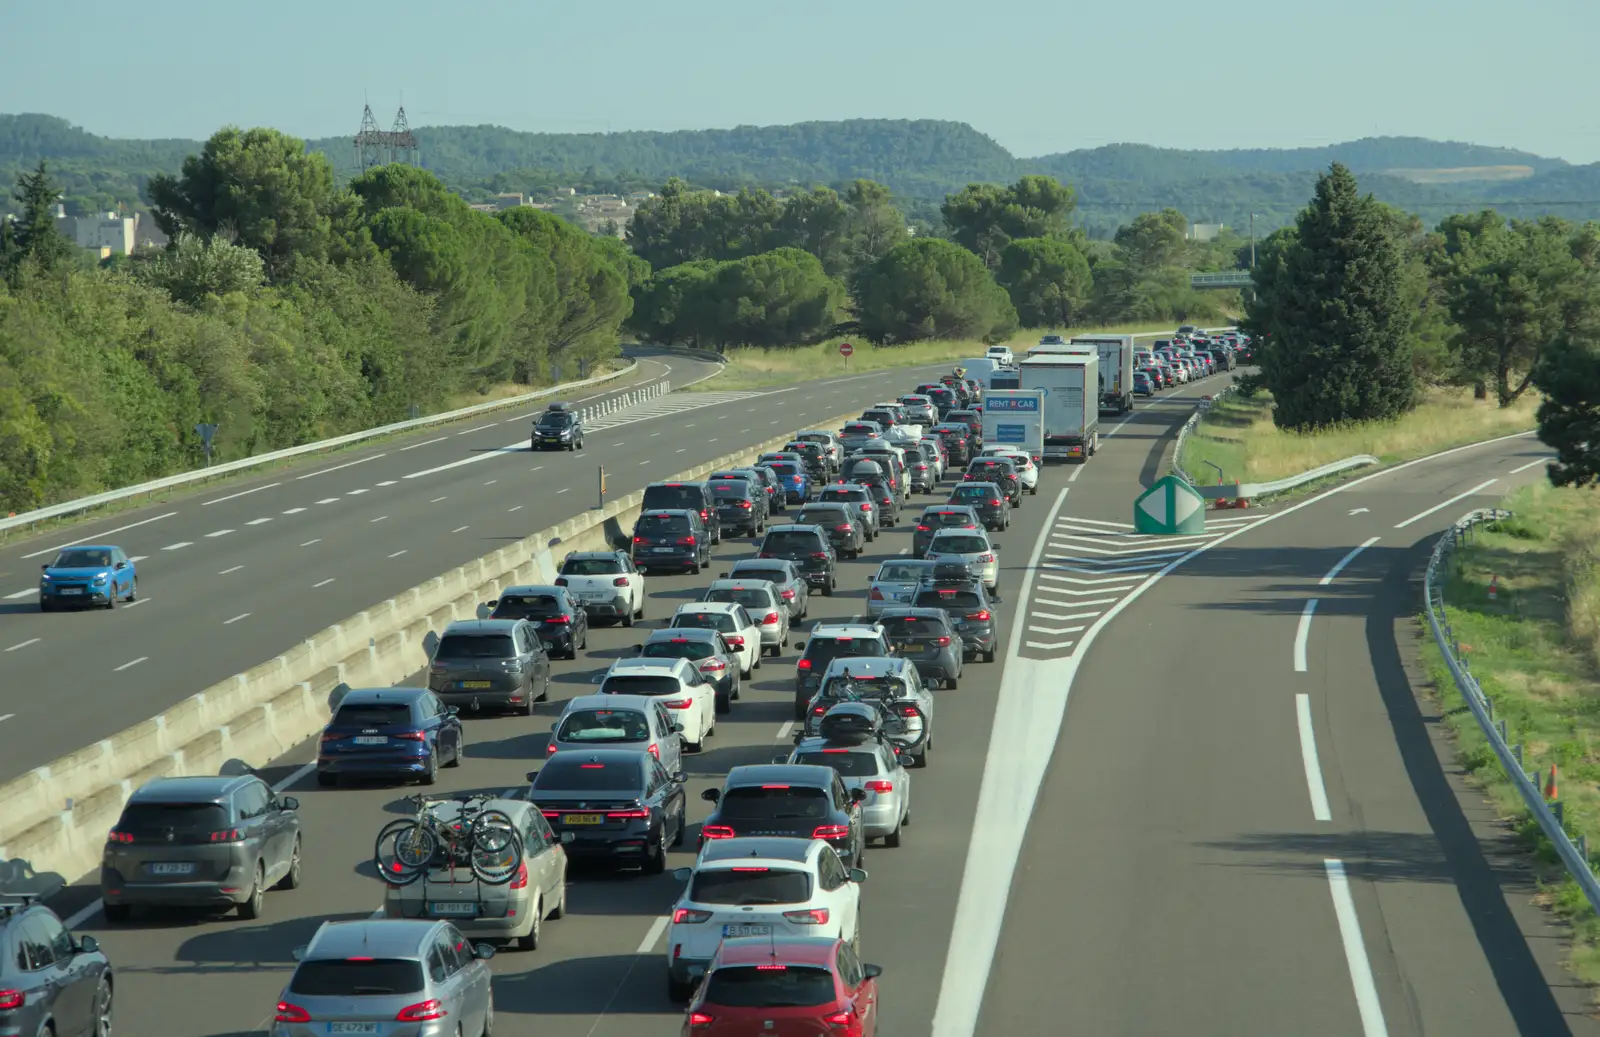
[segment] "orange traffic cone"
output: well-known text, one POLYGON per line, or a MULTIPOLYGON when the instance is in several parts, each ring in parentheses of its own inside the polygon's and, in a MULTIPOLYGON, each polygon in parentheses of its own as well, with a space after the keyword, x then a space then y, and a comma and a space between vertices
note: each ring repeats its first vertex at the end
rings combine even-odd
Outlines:
POLYGON ((1553 801, 1559 798, 1559 793, 1557 773, 1557 766, 1553 763, 1550 768, 1549 774, 1544 791, 1545 800, 1553 801))
POLYGON ((1498 579, 1497 575, 1492 575, 1490 583, 1487 590, 1487 594, 1488 600, 1493 601, 1497 600, 1498 592, 1498 579))

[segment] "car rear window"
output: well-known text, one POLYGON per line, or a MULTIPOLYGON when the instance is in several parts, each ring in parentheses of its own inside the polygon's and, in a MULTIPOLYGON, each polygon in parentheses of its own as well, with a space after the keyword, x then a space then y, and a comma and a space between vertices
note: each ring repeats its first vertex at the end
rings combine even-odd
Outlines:
POLYGON ((457 634, 445 634, 441 640, 435 655, 435 660, 463 660, 483 658, 508 658, 516 655, 513 640, 509 634, 457 634))
POLYGON ((843 433, 849 435, 864 435, 875 434, 877 429, 870 425, 861 423, 851 423, 843 426, 843 433))
POLYGON ((632 791, 642 788, 643 784, 639 763, 629 760, 591 761, 581 750, 570 750, 570 755, 557 754, 546 762, 536 777, 532 786, 535 791, 632 791))
POLYGON ((874 578, 874 582, 913 582, 919 579, 928 566, 902 562, 889 562, 883 564, 874 578))
POLYGON ((411 706, 406 703, 365 703, 340 705, 332 721, 335 725, 366 726, 376 726, 408 723, 411 718, 411 706))
POLYGON ((688 899, 698 903, 748 906, 774 904, 804 903, 811 898, 811 881, 808 873, 791 869, 752 866, 697 871, 688 899))
POLYGON ((824 501, 848 503, 857 503, 870 500, 870 494, 863 489, 827 489, 818 498, 824 501))
POLYGON ((125 807, 117 828, 140 839, 164 835, 169 828, 177 837, 207 836, 211 833, 229 828, 229 813, 225 807, 216 803, 178 803, 130 802, 125 807))
POLYGON ((657 696, 663 696, 679 694, 683 691, 682 685, 676 677, 668 675, 636 674, 616 674, 605 677, 599 691, 604 694, 627 694, 657 696))
POLYGON ((560 741, 600 744, 622 742, 645 741, 651 736, 647 718, 637 710, 610 710, 586 709, 571 712, 562 721, 555 738, 560 741))
POLYGON ((688 628, 709 629, 731 634, 736 629, 734 617, 729 613, 717 611, 698 612, 686 611, 675 615, 671 624, 673 628, 688 628))
POLYGON ((720 801, 718 813, 725 819, 823 819, 829 814, 829 799, 827 790, 813 786, 772 784, 757 786, 740 786, 726 790, 720 801))
POLYGON ((992 487, 981 484, 971 484, 956 487, 952 495, 953 497, 965 499, 988 499, 995 492, 992 487))
POLYGON ((499 598, 491 618, 500 619, 531 619, 548 617, 566 614, 561 599, 553 595, 544 594, 540 595, 506 595, 499 598))
POLYGON ((717 482, 711 484, 712 496, 719 500, 744 499, 751 497, 750 484, 742 480, 738 481, 717 482))
POLYGON ((782 476, 789 477, 800 474, 801 469, 794 461, 777 461, 763 462, 763 466, 782 476))
POLYGON ((761 588, 715 588, 707 593, 705 600, 712 602, 737 603, 745 606, 749 609, 769 609, 773 604, 771 592, 761 588))
POLYGON ((875 752, 827 751, 797 753, 791 762, 798 764, 825 766, 831 767, 843 777, 870 777, 878 774, 878 759, 875 752))
POLYGON ((851 677, 836 675, 826 681, 819 694, 824 699, 845 701, 852 698, 863 699, 882 699, 893 700, 901 697, 906 693, 905 683, 901 678, 890 676, 851 677))
POLYGON ((943 636, 946 632, 946 628, 942 622, 930 616, 886 616, 879 621, 891 638, 943 636))
POLYGON ((624 570, 621 561, 615 558, 602 558, 574 559, 570 558, 564 561, 560 571, 561 575, 570 576, 592 576, 621 574, 624 570))
POLYGON ((314 959, 300 962, 290 981, 289 991, 296 994, 321 997, 347 997, 419 994, 424 988, 423 968, 419 961, 400 959, 356 959, 314 959))
POLYGON ((698 511, 703 507, 704 499, 701 489, 696 485, 663 486, 655 485, 646 488, 641 504, 642 510, 693 510, 698 511))
POLYGON ((915 602, 916 607, 932 607, 946 609, 960 608, 964 609, 981 607, 982 602, 977 592, 958 589, 930 589, 918 593, 915 602))
POLYGON ((930 551, 935 551, 940 553, 973 554, 983 553, 989 550, 989 544, 983 537, 974 535, 942 534, 935 537, 931 542, 930 551))
POLYGON ((687 534, 692 530, 687 516, 677 515, 641 515, 635 526, 635 535, 662 535, 687 534))
POLYGON ((787 570, 780 568, 762 568, 738 566, 733 572, 735 577, 753 580, 765 580, 780 586, 785 583, 790 581, 791 576, 787 570))
POLYGON ((761 548, 766 552, 808 552, 821 550, 818 537, 814 532, 795 530, 769 532, 761 548))
POLYGON ((805 509, 793 521, 804 524, 814 524, 828 526, 847 523, 851 521, 849 513, 842 509, 805 509))
POLYGON ((923 524, 940 527, 960 526, 969 526, 974 524, 974 517, 970 512, 960 511, 942 510, 944 511, 929 511, 924 513, 921 519, 923 524))
POLYGON ((877 638, 858 638, 814 637, 808 641, 804 657, 812 661, 814 668, 821 670, 823 664, 835 658, 846 657, 881 657, 885 655, 877 638))
POLYGON ((823 967, 779 965, 775 966, 739 966, 718 968, 707 978, 704 999, 706 1004, 731 1007, 806 1007, 830 1004, 835 1000, 835 987, 832 973, 823 967))
POLYGON ((708 641, 685 639, 649 641, 645 644, 641 656, 645 658, 653 658, 668 659, 681 658, 693 661, 709 658, 714 652, 714 645, 708 641))

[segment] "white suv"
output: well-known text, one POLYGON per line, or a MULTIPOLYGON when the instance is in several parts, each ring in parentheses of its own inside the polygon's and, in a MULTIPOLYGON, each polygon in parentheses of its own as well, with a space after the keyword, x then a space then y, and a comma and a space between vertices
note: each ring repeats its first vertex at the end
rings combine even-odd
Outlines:
POLYGON ((868 878, 864 870, 844 867, 836 850, 825 840, 759 836, 708 840, 693 868, 679 868, 673 875, 688 884, 673 908, 666 934, 669 997, 676 1001, 687 1000, 724 938, 750 936, 839 938, 858 945, 860 934, 860 884, 868 878))
POLYGON ((599 694, 645 695, 660 700, 674 721, 682 726, 681 734, 687 748, 694 752, 701 751, 704 740, 712 734, 715 726, 715 687, 706 681, 694 664, 684 659, 633 658, 616 660, 600 680, 599 694))
POLYGON ((1014 365, 1014 356, 1011 349, 1006 345, 989 346, 985 357, 1001 366, 1008 367, 1014 365))
POLYGON ((744 606, 736 602, 695 602, 679 606, 669 624, 669 628, 696 628, 718 630, 739 660, 741 679, 750 679, 753 671, 761 666, 762 644, 761 628, 754 622, 744 606))

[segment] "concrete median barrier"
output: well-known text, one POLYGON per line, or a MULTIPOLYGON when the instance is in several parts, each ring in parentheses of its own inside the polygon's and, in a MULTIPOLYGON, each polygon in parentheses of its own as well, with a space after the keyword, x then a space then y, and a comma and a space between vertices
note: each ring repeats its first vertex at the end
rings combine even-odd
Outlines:
MULTIPOLYGON (((154 717, 0 785, 0 860, 22 856, 40 869, 78 878, 97 869, 106 835, 128 797, 137 787, 160 776, 215 774, 229 760, 260 767, 316 735, 327 722, 342 687, 391 686, 428 665, 430 648, 449 621, 476 618, 478 605, 517 583, 553 583, 560 558, 571 552, 625 546, 643 496, 634 492, 469 562, 316 633, 273 658, 195 694, 154 717)), ((695 481, 718 469, 743 465, 787 442, 784 435, 671 476, 668 480, 695 481)), ((817 427, 834 427, 855 417, 849 413, 817 427)))

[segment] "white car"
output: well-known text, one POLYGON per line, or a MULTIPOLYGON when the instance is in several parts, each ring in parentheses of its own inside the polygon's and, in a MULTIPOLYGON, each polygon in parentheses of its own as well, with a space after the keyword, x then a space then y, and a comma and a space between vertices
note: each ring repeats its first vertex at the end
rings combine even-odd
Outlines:
POLYGON ((738 657, 742 679, 750 679, 752 671, 761 667, 762 639, 760 627, 754 622, 744 606, 736 602, 697 602, 680 605, 668 627, 713 629, 719 631, 738 657))
POLYGON ((599 681, 598 693, 644 696, 659 699, 668 710, 668 715, 682 727, 681 735, 687 748, 694 752, 700 752, 706 739, 714 732, 716 687, 708 682, 693 663, 681 658, 630 658, 616 660, 599 681))
POLYGON ((999 570, 997 553, 998 549, 990 541, 986 532, 979 530, 953 528, 936 531, 923 558, 929 561, 961 562, 980 574, 986 589, 993 591, 997 588, 999 570))
POLYGON ((743 578, 722 578, 714 581, 701 598, 701 603, 736 603, 742 605, 758 628, 762 652, 778 658, 788 643, 790 631, 789 610, 776 585, 769 581, 743 578))
POLYGON ((981 451, 980 456, 990 456, 1007 457, 1014 461, 1024 488, 1032 495, 1036 495, 1039 478, 1039 469, 1028 452, 1022 448, 1011 446, 990 446, 981 451))
POLYGON ((635 620, 643 618, 646 600, 645 580, 625 551, 595 551, 570 553, 563 559, 555 585, 567 588, 570 596, 595 620, 613 619, 628 627, 633 626, 635 620))
POLYGON ((1013 353, 1008 346, 1001 345, 988 347, 986 357, 1001 366, 1013 366, 1015 362, 1013 353))
POLYGON ((864 870, 844 867, 836 850, 825 840, 757 836, 708 840, 693 868, 678 868, 672 875, 687 885, 672 909, 666 935, 669 997, 675 1001, 687 1000, 724 938, 750 936, 839 938, 859 944, 861 883, 868 877, 864 870))

